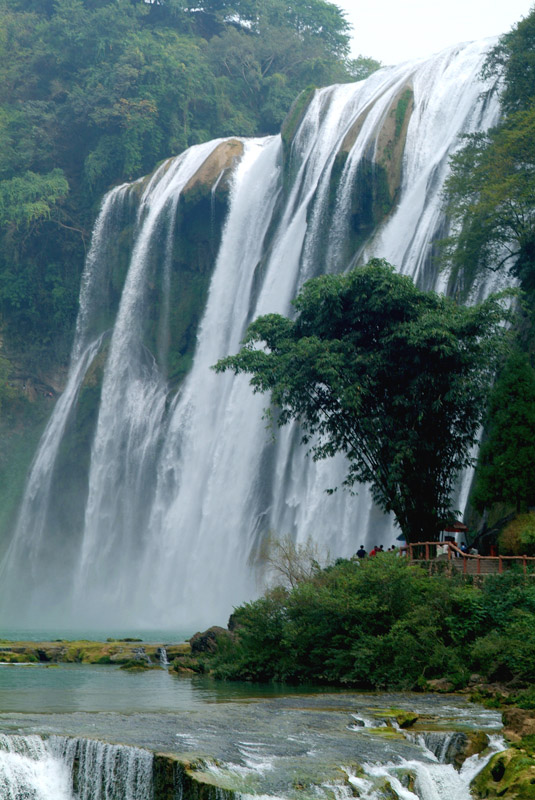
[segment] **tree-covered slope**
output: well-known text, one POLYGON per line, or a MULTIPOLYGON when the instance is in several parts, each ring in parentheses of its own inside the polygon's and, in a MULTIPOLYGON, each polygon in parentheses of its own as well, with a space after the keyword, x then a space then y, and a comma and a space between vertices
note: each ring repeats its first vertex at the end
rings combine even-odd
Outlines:
POLYGON ((220 136, 276 133, 293 99, 306 85, 346 81, 374 66, 365 59, 357 63, 348 61, 348 25, 341 12, 332 2, 295 0, 289 4, 276 0, 261 2, 209 0, 201 5, 173 0, 151 3, 128 0, 0 0, 0 308, 6 352, 32 369, 67 360, 76 312, 80 273, 98 201, 110 186, 151 172, 157 162, 193 144, 220 136))
POLYGON ((485 440, 481 452, 473 500, 479 511, 493 524, 517 511, 526 511, 533 503, 533 491, 530 479, 533 469, 533 418, 535 414, 535 387, 533 373, 535 345, 535 11, 534 9, 491 49, 484 68, 484 75, 495 78, 503 111, 501 122, 486 134, 471 135, 452 161, 452 173, 446 187, 454 229, 446 250, 446 259, 460 290, 466 293, 485 270, 500 271, 504 282, 516 282, 521 290, 520 313, 517 328, 518 349, 502 367, 489 407, 485 440))

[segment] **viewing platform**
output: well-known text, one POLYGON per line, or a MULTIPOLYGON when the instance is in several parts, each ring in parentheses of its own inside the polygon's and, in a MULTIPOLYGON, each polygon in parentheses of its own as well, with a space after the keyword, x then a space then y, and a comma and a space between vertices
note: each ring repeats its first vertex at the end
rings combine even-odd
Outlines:
POLYGON ((472 553, 465 553, 454 543, 447 541, 439 542, 423 542, 404 546, 400 548, 400 554, 414 563, 420 563, 424 562, 430 565, 444 563, 450 569, 466 575, 478 575, 501 574, 516 565, 521 567, 524 573, 535 573, 535 557, 521 556, 484 556, 472 553))

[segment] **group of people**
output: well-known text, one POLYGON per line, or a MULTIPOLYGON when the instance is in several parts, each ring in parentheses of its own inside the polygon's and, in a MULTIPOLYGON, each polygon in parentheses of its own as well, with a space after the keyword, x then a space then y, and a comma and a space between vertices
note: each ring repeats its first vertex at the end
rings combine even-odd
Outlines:
POLYGON ((355 554, 358 559, 362 559, 368 557, 374 557, 379 554, 384 553, 394 553, 398 552, 398 548, 392 545, 385 551, 383 545, 375 545, 368 554, 363 545, 361 545, 359 549, 355 554))

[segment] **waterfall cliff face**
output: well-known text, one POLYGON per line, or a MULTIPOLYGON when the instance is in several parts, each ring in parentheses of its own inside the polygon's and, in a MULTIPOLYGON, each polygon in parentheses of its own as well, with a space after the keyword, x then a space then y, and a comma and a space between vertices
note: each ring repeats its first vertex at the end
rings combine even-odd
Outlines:
MULTIPOLYGON (((478 77, 489 42, 452 47, 434 58, 380 70, 363 83, 331 87, 314 92, 304 113, 294 108, 281 137, 244 141, 234 139, 199 145, 161 166, 149 179, 115 189, 103 201, 82 283, 79 318, 67 387, 44 434, 30 473, 16 528, 0 569, 3 617, 13 623, 97 624, 166 627, 224 623, 233 606, 260 591, 262 544, 269 530, 303 541, 310 535, 333 556, 349 556, 361 545, 388 544, 396 536, 391 519, 374 509, 364 486, 354 498, 341 491, 328 497, 324 490, 340 484, 346 469, 342 458, 315 464, 298 444, 299 431, 287 426, 273 441, 262 417, 267 398, 253 395, 244 376, 217 375, 209 368, 221 357, 237 350, 247 324, 261 313, 290 313, 292 299, 305 280, 324 271, 341 271, 372 256, 384 257, 426 289, 448 290, 448 277, 437 272, 433 244, 446 230, 441 193, 450 154, 458 147, 460 134, 486 129, 497 121, 498 103, 478 77)), ((484 295, 492 287, 482 283, 472 287, 472 296, 484 295)))

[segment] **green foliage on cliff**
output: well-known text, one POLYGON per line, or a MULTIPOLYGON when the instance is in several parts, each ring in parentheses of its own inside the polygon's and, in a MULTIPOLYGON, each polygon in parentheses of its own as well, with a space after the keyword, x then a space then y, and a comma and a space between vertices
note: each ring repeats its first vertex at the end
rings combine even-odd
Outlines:
POLYGON ((348 60, 348 25, 340 9, 326 0, 266 0, 262 2, 207 0, 203 3, 169 0, 150 3, 127 0, 0 0, 0 313, 3 319, 5 345, 24 353, 32 366, 67 358, 76 311, 79 279, 98 200, 111 185, 149 173, 157 162, 196 143, 219 136, 276 133, 295 96, 306 86, 351 80, 354 74, 368 72, 377 66, 368 59, 348 60))
POLYGON ((535 373, 526 354, 515 353, 508 360, 493 389, 490 400, 487 427, 487 437, 481 449, 473 498, 474 504, 481 510, 495 503, 501 503, 515 507, 518 512, 535 504, 535 373))
POLYGON ((517 356, 505 367, 494 392, 487 422, 487 439, 482 449, 473 501, 480 511, 486 508, 494 520, 514 508, 521 511, 533 502, 532 482, 535 456, 533 449, 534 410, 533 355, 535 346, 535 8, 490 50, 482 75, 492 81, 491 91, 499 91, 504 114, 499 124, 487 133, 468 136, 464 146, 452 159, 452 173, 446 185, 449 207, 455 226, 447 245, 445 261, 452 267, 455 285, 466 296, 483 270, 494 270, 517 280, 525 293, 521 321, 518 325, 520 346, 530 354, 525 360, 517 356))
POLYGON ((499 125, 487 133, 468 136, 465 146, 452 160, 452 174, 446 185, 450 211, 457 228, 449 243, 447 259, 457 271, 466 271, 472 278, 480 269, 509 270, 520 279, 523 288, 531 294, 535 291, 535 10, 517 24, 490 52, 482 74, 495 82, 492 91, 499 91, 505 115, 499 125))
POLYGON ((528 682, 535 681, 535 586, 516 572, 487 578, 481 587, 472 586, 455 577, 433 576, 392 553, 357 562, 341 560, 290 590, 275 588, 259 599, 236 609, 231 619, 235 637, 233 644, 228 642, 206 666, 215 670, 217 676, 233 679, 311 681, 381 689, 424 689, 429 680, 447 678, 456 689, 466 685, 472 673, 477 671, 484 680, 508 681, 514 678, 528 682))
POLYGON ((254 391, 271 392, 271 402, 281 410, 276 420, 280 426, 297 419, 304 432, 303 441, 308 444, 313 436, 312 453, 317 460, 343 452, 349 465, 345 484, 369 483, 376 503, 386 512, 391 511, 408 542, 436 540, 445 520, 452 516, 451 495, 458 472, 471 463, 470 448, 475 443, 503 339, 504 309, 496 296, 477 306, 460 306, 449 298, 419 290, 408 277, 397 274, 386 262, 374 259, 365 267, 357 268, 344 275, 327 275, 308 281, 294 302, 297 314, 294 320, 273 314, 258 318, 248 329, 241 351, 218 362, 216 369, 250 374, 254 391))
POLYGON ((469 137, 466 146, 452 159, 453 172, 447 183, 452 218, 459 227, 459 234, 453 238, 450 256, 454 267, 471 275, 477 270, 485 269, 500 270, 505 267, 520 278, 523 288, 533 292, 535 285, 535 108, 511 114, 500 127, 486 134, 475 134, 469 137))

